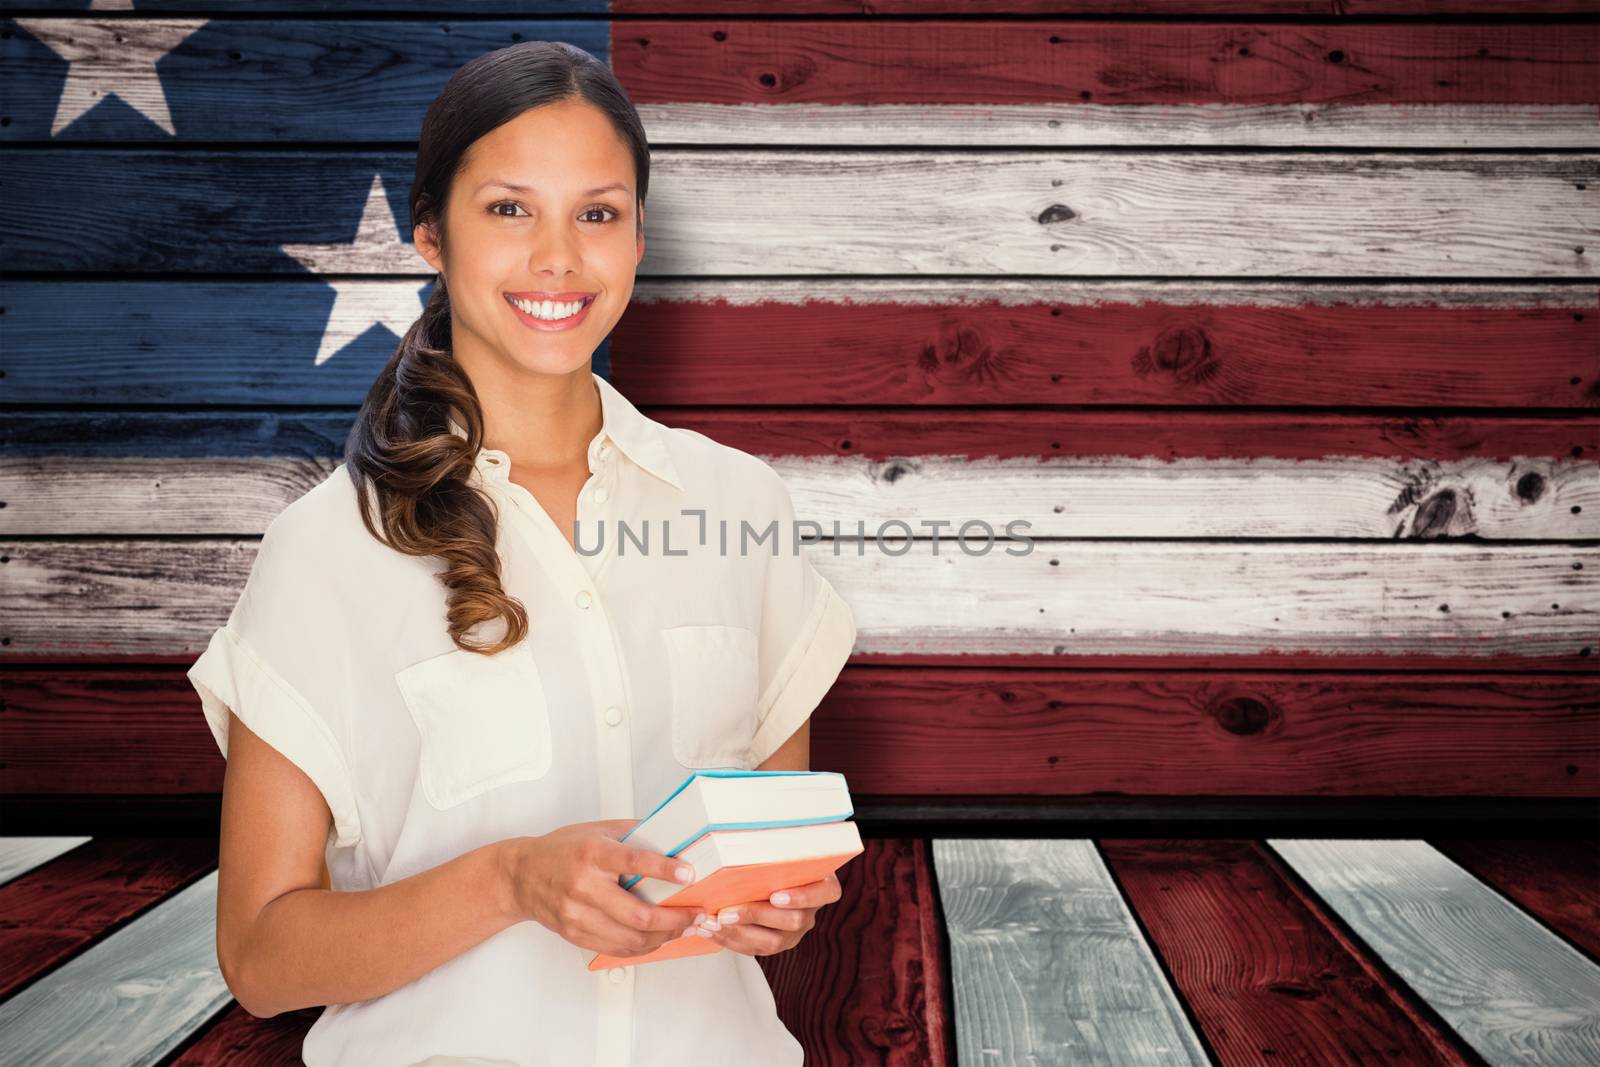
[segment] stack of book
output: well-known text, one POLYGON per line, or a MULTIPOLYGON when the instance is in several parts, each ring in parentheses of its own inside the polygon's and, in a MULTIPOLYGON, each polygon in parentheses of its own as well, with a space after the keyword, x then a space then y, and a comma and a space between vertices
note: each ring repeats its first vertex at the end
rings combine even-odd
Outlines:
MULTIPOLYGON (((714 917, 722 908, 768 900, 772 893, 817 882, 863 851, 845 778, 837 772, 707 769, 694 772, 620 841, 684 860, 693 867, 696 880, 688 885, 636 874, 622 881, 622 886, 650 904, 699 909, 714 917)), ((588 965, 591 971, 718 952, 722 947, 709 939, 691 935, 673 939, 650 953, 634 956, 593 955, 588 965)))

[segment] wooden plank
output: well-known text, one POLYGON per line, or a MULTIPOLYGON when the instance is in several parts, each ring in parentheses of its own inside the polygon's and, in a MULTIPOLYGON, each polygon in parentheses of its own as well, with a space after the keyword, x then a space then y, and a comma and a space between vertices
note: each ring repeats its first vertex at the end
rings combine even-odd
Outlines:
POLYGON ((1600 968, 1429 845, 1419 841, 1269 839, 1269 843, 1381 959, 1403 979, 1482 1056, 1492 1064, 1538 1063, 1576 1067, 1600 1061, 1600 968))
POLYGON ((46 142, 58 139, 182 142, 325 142, 344 146, 415 141, 424 113, 454 71, 476 56, 523 39, 550 39, 572 44, 604 60, 608 54, 608 26, 604 20, 441 21, 435 18, 366 20, 107 18, 15 18, 22 33, 10 49, 1 83, 8 107, 7 139, 46 142), (159 61, 159 79, 148 75, 159 61))
POLYGON ((986 796, 1116 797, 1137 796, 1495 796, 1592 797, 1600 792, 1600 684, 1591 677, 1471 675, 1195 673, 847 666, 813 720, 812 744, 818 764, 844 772, 857 795, 967 798, 986 796))
MULTIPOLYGON (((870 4, 855 0, 791 0, 783 5, 786 14, 874 17, 886 15, 931 15, 1010 14, 1069 15, 1104 14, 1162 16, 1272 15, 1276 16, 1315 15, 1324 17, 1390 15, 1578 14, 1596 11, 1596 0, 1427 0, 873 0, 870 4)), ((613 14, 751 14, 769 11, 770 0, 610 0, 613 14)), ((361 3, 386 4, 405 0, 357 0, 361 3)), ((267 0, 271 3, 305 3, 309 0, 267 0)), ((498 0, 469 0, 474 6, 498 0)))
POLYGON ((224 1062, 230 1067, 275 1067, 279 1065, 304 1063, 302 1053, 305 1036, 325 1009, 321 1006, 283 1012, 267 1018, 257 1018, 235 1003, 165 1067, 209 1067, 224 1062))
MULTIPOLYGON (((1325 18, 1403 15, 1453 16, 1506 15, 1558 17, 1596 12, 1598 0, 872 0, 786 0, 783 10, 786 15, 873 18, 889 15, 952 15, 1001 14, 1064 16, 1100 15, 1183 16, 1314 16, 1325 18)), ((261 13, 363 12, 547 15, 616 14, 636 16, 681 15, 766 15, 772 12, 771 0, 593 0, 451 0, 447 5, 441 0, 253 0, 251 11, 261 13)), ((237 12, 236 0, 140 0, 140 11, 237 12)), ((0 0, 0 10, 19 8, 77 13, 82 9, 81 0, 0 0)))
POLYGON ((1364 1065, 1379 1062, 1468 1066, 1477 1062, 1457 1051, 1447 1030, 1415 1017, 1405 1008, 1405 993, 1374 974, 1359 952, 1352 953, 1275 873, 1254 842, 1231 840, 1100 840, 1102 854, 1162 959, 1173 983, 1222 1063, 1235 1067, 1297 1063, 1364 1065))
MULTIPOLYGON (((812 412, 656 411, 656 417, 764 458, 786 479, 801 518, 818 523, 823 536, 903 522, 920 535, 957 533, 957 522, 983 520, 998 532, 1014 522, 1032 538, 1140 536, 1146 538, 1358 538, 1393 541, 1449 538, 1575 540, 1600 536, 1600 417, 1415 419, 1399 417, 1184 412, 1163 417, 1092 412, 1063 421, 1055 412, 812 412)), ((0 466, 0 535, 258 535, 276 514, 334 472, 354 416, 327 412, 237 413, 51 412, 13 414, 8 420, 0 466)))
POLYGON ((1110 1065, 1209 1064, 1206 1053, 1090 840, 934 839, 933 853, 950 942, 958 1063, 1080 1062, 1110 1065))
MULTIPOLYGON (((1600 680, 1570 675, 1108 671, 847 666, 811 722, 814 761, 846 775, 857 797, 952 799, 978 807, 979 798, 1288 797, 1329 800, 1371 797, 1585 799, 1600 795, 1600 680)), ((0 796, 216 797, 225 768, 199 712, 196 696, 177 668, 89 669, 73 661, 7 669, 7 713, 0 717, 0 796)))
POLYGON ((1159 280, 1131 283, 995 278, 948 280, 867 278, 848 281, 654 280, 642 282, 608 343, 609 380, 640 404, 764 405, 1151 404, 1188 406, 1539 407, 1600 407, 1600 301, 1594 287, 1507 285, 1342 285, 1310 281, 1217 283, 1159 280))
MULTIPOLYGON (((642 279, 610 338, 594 354, 595 369, 642 405, 1016 405, 1156 405, 1184 407, 1547 408, 1587 414, 1600 404, 1600 293, 1592 286, 1487 283, 1359 285, 1309 282, 1249 282, 883 279, 840 281, 642 279)), ((11 404, 358 406, 419 310, 430 279, 284 279, 272 283, 189 280, 9 281, 5 293, 7 395, 11 404)))
POLYGON ((1556 34, 1543 24, 1212 23, 1208 22, 862 21, 739 21, 712 34, 698 21, 654 19, 613 23, 609 58, 648 127, 652 143, 931 145, 1216 145, 1554 148, 1595 146, 1600 104, 1595 89, 1600 30, 1591 25, 1556 34))
POLYGON ((780 1018, 806 1049, 806 1063, 869 1063, 895 1067, 943 1067, 954 1063, 947 1048, 949 1000, 929 845, 924 839, 864 839, 864 854, 839 871, 842 899, 817 911, 815 926, 792 951, 757 959, 773 990, 780 1018))
MULTIPOLYGON (((64 961, 122 927, 187 884, 217 868, 217 841, 212 838, 99 838, 0 887, 0 971, 0 1001, 64 961)), ((97 791, 115 792, 101 785, 97 791)))
POLYGON ((1576 840, 1466 839, 1446 838, 1430 842, 1434 847, 1595 958, 1600 958, 1600 850, 1592 838, 1576 840))
POLYGON ((451 73, 475 56, 518 40, 540 38, 571 43, 609 62, 641 113, 652 144, 1071 145, 1210 145, 1557 148, 1594 146, 1600 109, 1594 91, 1600 31, 1579 22, 1553 34, 1543 23, 1441 24, 1126 22, 947 20, 736 20, 714 37, 699 20, 271 19, 17 18, 25 36, 3 69, 11 140, 48 142, 61 137, 112 141, 386 144, 414 139, 424 113, 451 73), (159 90, 138 78, 160 61, 159 90))
MULTIPOLYGON (((1337 149, 1378 146, 1390 149, 1589 148, 1597 143, 1594 127, 1600 108, 1593 105, 1404 104, 1376 106, 1360 103, 1276 104, 1140 104, 1064 102, 1059 104, 759 104, 655 103, 637 107, 653 144, 767 144, 938 147, 948 145, 1086 147, 1117 145, 1133 148, 1161 146, 1180 151, 1197 145, 1337 149)), ((626 42, 616 43, 617 54, 626 54, 626 42)))
MULTIPOLYGON (((884 460, 781 457, 753 448, 785 477, 800 515, 830 531, 835 520, 847 531, 860 519, 871 530, 896 518, 930 532, 934 521, 983 520, 998 530, 1017 519, 1034 538, 1140 536, 1154 538, 1331 538, 1405 541, 1469 536, 1481 539, 1578 540, 1600 536, 1600 479, 1595 461, 1543 460, 1538 453, 1518 460, 1403 463, 1386 460, 1170 460, 1128 457, 979 460, 897 453, 884 460), (1527 485, 1529 500, 1514 490, 1527 485)), ((222 459, 25 457, 0 458, 0 535, 241 535, 260 531, 278 512, 332 473, 331 459, 222 459)), ((777 436, 772 423, 752 427, 754 437, 777 436)), ((1550 423, 1551 438, 1566 436, 1566 429, 1550 423)), ((1259 425, 1291 419, 1242 419, 1259 425)), ((1076 424, 1073 437, 1090 428, 1076 424)))
MULTIPOLYGON (((1592 279, 1600 252, 1600 156, 1562 153, 1475 154, 1243 153, 922 151, 662 150, 653 153, 650 204, 653 226, 639 275, 1004 274, 1390 278, 1526 277, 1592 279)), ((397 224, 391 239, 381 208, 393 216, 415 167, 410 154, 71 149, 49 148, 7 153, 0 216, 12 272, 415 274, 427 269, 397 224), (376 177, 381 180, 377 231, 358 241, 355 234, 376 177), (119 194, 113 206, 100 197, 104 174, 117 173, 119 194), (228 218, 229 241, 212 240, 213 219, 228 218)))
MULTIPOLYGON (((803 549, 856 612, 858 656, 958 657, 975 666, 988 660, 1023 665, 1029 656, 1082 667, 1098 656, 1131 668, 1142 657, 1161 657, 1167 667, 1197 666, 1211 658, 1238 668, 1264 662, 1300 668, 1350 666, 1350 657, 1380 657, 1393 668, 1471 664, 1478 669, 1568 665, 1594 656, 1600 548, 1557 545, 1486 546, 1448 542, 1377 544, 1144 542, 996 543, 986 554, 980 539, 963 550, 951 540, 877 544, 870 533, 865 541, 812 544, 803 549)), ((86 656, 193 657, 235 601, 253 562, 257 541, 241 539, 166 541, 41 540, 0 542, 7 580, 0 588, 6 659, 86 656)))
POLYGON ((113 1062, 130 1067, 148 1067, 157 1063, 232 999, 217 964, 215 941, 217 876, 212 872, 180 891, 131 923, 0 1003, 0 1042, 11 1062, 47 1067, 113 1062))
MULTIPOLYGON (((0 838, 0 900, 10 887, 5 884, 89 841, 87 836, 33 836, 27 837, 9 836, 0 838)), ((0 718, 0 730, 10 723, 0 718)), ((9 751, 9 746, 0 746, 0 750, 9 751)), ((0 907, 0 914, 7 913, 6 909, 0 907)), ((8 677, 8 700, 10 695, 8 677)))

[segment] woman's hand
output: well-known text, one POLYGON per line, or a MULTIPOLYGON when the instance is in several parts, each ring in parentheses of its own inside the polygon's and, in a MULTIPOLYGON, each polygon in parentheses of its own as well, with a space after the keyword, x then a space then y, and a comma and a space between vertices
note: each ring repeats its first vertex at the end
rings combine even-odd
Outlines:
POLYGON ((830 872, 824 880, 774 893, 771 903, 761 902, 746 903, 726 908, 700 925, 718 945, 749 955, 771 955, 793 948, 815 926, 815 913, 819 907, 840 900, 841 887, 835 872, 830 872), (787 893, 787 902, 778 903, 787 893))
POLYGON ((511 839, 507 849, 506 875, 508 906, 518 921, 534 919, 574 945, 609 955, 632 956, 648 953, 681 935, 693 922, 699 909, 650 905, 620 886, 619 876, 637 874, 684 884, 694 878, 679 879, 674 872, 686 863, 656 852, 622 843, 618 838, 637 822, 629 818, 566 825, 544 835, 511 839))

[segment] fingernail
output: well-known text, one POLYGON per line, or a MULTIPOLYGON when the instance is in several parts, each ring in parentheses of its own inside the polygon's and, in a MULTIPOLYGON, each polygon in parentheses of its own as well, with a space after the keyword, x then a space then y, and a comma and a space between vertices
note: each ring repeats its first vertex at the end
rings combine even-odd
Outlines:
POLYGON ((729 909, 720 913, 718 917, 718 921, 725 924, 732 924, 738 922, 738 911, 729 909))
POLYGON ((779 891, 771 897, 772 903, 779 906, 788 905, 790 898, 787 892, 779 891))
POLYGON ((674 873, 678 881, 687 883, 693 880, 693 871, 688 865, 679 865, 674 873))
POLYGON ((709 919, 703 924, 703 928, 713 932, 721 930, 721 924, 717 921, 713 919, 709 919))
POLYGON ((697 925, 705 921, 707 917, 707 913, 703 911, 699 911, 692 922, 697 925))
POLYGON ((697 926, 693 928, 696 935, 709 940, 712 936, 712 932, 701 926, 697 926))

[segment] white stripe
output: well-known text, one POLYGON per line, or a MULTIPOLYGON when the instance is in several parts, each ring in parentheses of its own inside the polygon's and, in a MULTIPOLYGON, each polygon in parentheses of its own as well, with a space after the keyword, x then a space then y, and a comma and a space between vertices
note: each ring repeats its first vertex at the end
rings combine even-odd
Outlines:
MULTIPOLYGON (((1193 654, 1392 654, 1569 656, 1594 645, 1595 621, 1600 611, 1600 549, 1557 544, 1499 546, 1449 542, 1235 544, 1085 541, 1035 544, 1026 555, 1010 555, 1001 540, 986 555, 968 555, 951 543, 915 542, 904 556, 887 555, 870 539, 863 543, 809 545, 810 558, 852 609, 858 629, 855 653, 1028 654, 1068 665, 1072 654, 1119 656, 1193 654)), ((237 599, 255 553, 255 541, 44 541, 0 543, 11 558, 0 599, 14 655, 198 655, 237 599)), ((737 551, 737 526, 729 536, 729 551, 737 551)))
POLYGON ((232 999, 217 962, 215 940, 217 873, 213 872, 33 983, 0 1004, 0 1044, 8 1063, 40 1067, 75 1067, 85 1064, 143 1067, 157 1063, 232 999))
POLYGON ((58 836, 54 837, 0 837, 0 883, 5 883, 89 841, 91 837, 77 836, 58 836))
MULTIPOLYGON (((925 537, 934 531, 922 522, 945 521, 938 534, 951 538, 960 523, 981 518, 1000 531, 1012 519, 1026 520, 1033 537, 1274 537, 1398 539, 1447 536, 1573 540, 1600 537, 1600 461, 1531 455, 1508 460, 1326 459, 1158 459, 1150 456, 970 458, 909 453, 870 459, 763 455, 791 487, 798 517, 821 524, 867 522, 871 529, 890 519, 904 520, 925 537), (1543 478, 1537 497, 1525 502, 1513 489, 1530 472, 1543 478)), ((273 516, 327 475, 333 459, 154 459, 57 456, 40 458, 0 457, 0 499, 27 502, 0 510, 0 535, 259 535, 273 516)), ((1006 433, 972 434, 1000 443, 1006 433)))
POLYGON ((1600 967, 1425 842, 1412 840, 1273 840, 1267 842, 1312 886, 1353 930, 1489 1063, 1584 1067, 1600 1062, 1600 967))
POLYGON ((958 1063, 970 1064, 1206 1065, 1209 1061, 1092 843, 1084 840, 933 840, 932 845, 950 945, 958 1063))
POLYGON ((637 107, 651 143, 942 146, 1200 146, 1444 148, 1521 147, 1529 149, 1600 146, 1600 108, 1592 104, 1552 105, 1494 104, 1080 104, 781 104, 649 103, 637 107))

